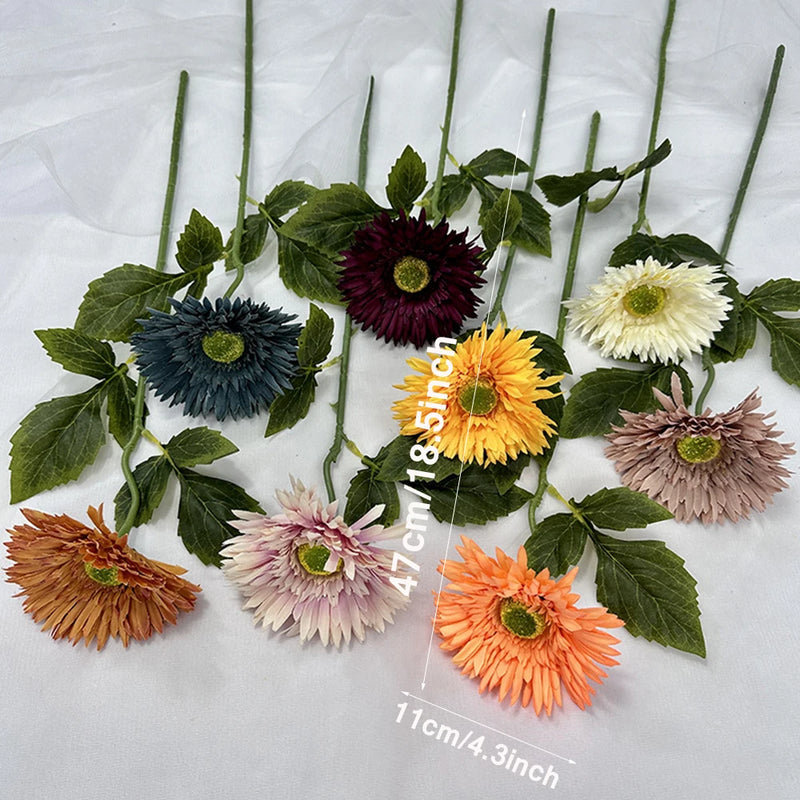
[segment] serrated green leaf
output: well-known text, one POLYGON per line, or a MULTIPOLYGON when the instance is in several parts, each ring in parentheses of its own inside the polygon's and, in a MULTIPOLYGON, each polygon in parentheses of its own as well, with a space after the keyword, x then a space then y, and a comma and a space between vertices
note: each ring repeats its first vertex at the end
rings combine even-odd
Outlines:
POLYGON ((620 368, 600 368, 584 375, 572 389, 566 403, 559 431, 560 435, 565 438, 602 435, 609 431, 612 425, 621 423, 620 409, 636 412, 653 410, 659 406, 652 393, 654 387, 669 394, 671 374, 676 371, 680 376, 686 402, 691 402, 691 383, 685 370, 677 365, 655 365, 642 370, 631 370, 620 368))
POLYGON ((261 206, 265 214, 273 220, 278 220, 292 210, 299 207, 319 191, 316 187, 302 181, 288 180, 276 185, 266 196, 261 206))
POLYGON ((747 300, 763 309, 774 312, 783 311, 800 311, 800 281, 788 278, 781 278, 769 280, 753 289, 747 296, 747 300))
POLYGON ((178 533, 187 549, 194 554, 205 564, 222 565, 219 551, 226 540, 239 534, 228 522, 235 519, 234 510, 240 510, 264 513, 256 500, 248 495, 241 487, 229 481, 200 474, 188 469, 179 469, 178 474, 180 482, 180 498, 178 516, 178 533))
POLYGON ((498 196, 495 202, 481 211, 479 218, 484 245, 488 251, 494 250, 503 240, 509 239, 521 222, 522 216, 522 207, 518 199, 512 195, 510 189, 504 189, 498 196))
POLYGON ((347 502, 343 515, 345 522, 349 525, 358 520, 373 507, 380 504, 385 504, 384 510, 376 522, 386 526, 390 525, 400 516, 400 503, 396 486, 393 482, 378 481, 376 470, 370 467, 358 471, 352 479, 346 495, 347 502))
POLYGON ((529 252, 551 258, 550 221, 550 215, 540 202, 523 190, 515 190, 511 193, 520 203, 522 211, 522 216, 519 224, 510 236, 511 242, 529 252))
MULTIPOLYGON (((133 471, 134 480, 139 490, 140 499, 137 513, 134 519, 133 527, 148 523, 164 497, 172 471, 168 461, 165 456, 154 456, 139 464, 133 471)), ((129 514, 131 504, 131 493, 128 484, 124 483, 114 498, 115 508, 115 525, 118 530, 129 514)))
POLYGON ((387 197, 392 207, 398 210, 409 211, 416 200, 424 190, 427 183, 427 175, 426 166, 422 159, 408 144, 389 172, 386 190, 387 197))
POLYGON ((665 139, 656 149, 638 162, 623 170, 622 175, 626 180, 642 172, 646 169, 653 167, 665 160, 671 153, 671 144, 669 139, 665 139))
POLYGON ((623 487, 609 489, 605 488, 584 498, 578 503, 573 503, 590 522, 597 527, 613 530, 622 531, 631 528, 643 528, 652 523, 673 518, 673 514, 665 508, 642 493, 623 487))
POLYGON ((664 265, 689 262, 695 264, 723 265, 726 261, 715 249, 698 238, 689 234, 671 234, 665 237, 658 237, 639 232, 630 236, 614 248, 608 265, 618 267, 633 263, 637 260, 646 260, 649 256, 664 265))
POLYGON ((307 415, 315 396, 316 380, 314 373, 300 373, 292 378, 292 387, 274 399, 270 406, 268 423, 264 436, 268 437, 286 429, 290 429, 307 415))
POLYGON ((135 400, 137 385, 131 378, 123 374, 117 374, 107 382, 107 408, 109 431, 121 447, 125 446, 133 433, 134 425, 135 400))
POLYGON ((493 480, 497 491, 501 494, 505 494, 508 490, 512 488, 530 462, 530 455, 521 452, 515 459, 509 458, 505 465, 499 462, 495 462, 484 466, 484 473, 493 480))
POLYGON ((41 342, 51 359, 68 371, 100 379, 109 377, 116 369, 115 357, 112 349, 108 343, 67 328, 38 329, 34 333, 41 342))
POLYGON ((770 353, 772 369, 788 383, 800 387, 800 319, 787 319, 772 313, 764 311, 757 315, 768 330, 771 341, 770 353))
MULTIPOLYGON (((440 190, 439 207, 440 213, 446 217, 451 216, 463 207, 467 200, 472 189, 472 185, 468 177, 462 173, 444 176, 440 190)), ((419 205, 429 208, 431 204, 434 188, 430 188, 419 205)))
POLYGON ((169 309, 168 298, 174 296, 180 289, 197 280, 199 276, 208 274, 212 267, 206 266, 194 271, 175 274, 162 273, 142 265, 126 264, 113 269, 91 282, 81 304, 75 326, 76 330, 88 336, 116 341, 128 341, 132 333, 142 328, 136 320, 148 316, 148 309, 164 311, 169 309))
POLYGON ((531 171, 530 167, 521 159, 511 153, 500 148, 494 148, 483 152, 462 167, 478 177, 514 175, 531 171))
POLYGON ((106 437, 101 415, 105 383, 101 382, 84 393, 54 398, 39 404, 25 417, 11 439, 11 503, 17 503, 36 494, 77 478, 85 467, 93 463, 106 437))
POLYGON ((204 464, 209 464, 218 459, 238 452, 238 448, 218 431, 203 427, 186 429, 170 439, 165 448, 174 465, 179 468, 192 467, 204 464))
POLYGON ((431 496, 430 512, 440 522, 462 526, 469 524, 482 524, 506 516, 519 508, 531 499, 532 495, 521 487, 513 486, 501 495, 493 481, 488 480, 482 468, 474 464, 464 469, 459 482, 458 476, 454 475, 438 483, 426 483, 419 488, 431 496))
POLYGON ((547 517, 537 524, 535 532, 527 539, 524 545, 528 558, 528 567, 537 571, 547 568, 553 576, 562 575, 573 565, 578 563, 584 551, 588 530, 582 522, 568 512, 547 517))
POLYGON ((209 220, 193 208, 188 222, 178 240, 176 259, 180 267, 187 272, 212 264, 220 258, 223 252, 223 241, 221 231, 209 220))
MULTIPOLYGON (((556 432, 550 435, 546 434, 547 441, 547 445, 541 453, 535 455, 534 458, 540 467, 549 464, 553 456, 555 444, 559 437, 559 431, 565 405, 565 400, 562 394, 557 394, 556 396, 537 401, 536 404, 542 413, 555 423, 556 432)), ((550 389, 554 392, 560 392, 560 384, 554 384, 550 389)))
POLYGON ((683 651, 705 657, 705 645, 699 619, 700 613, 697 602, 696 581, 686 570, 682 559, 657 540, 625 541, 595 532, 593 538, 598 558, 596 578, 598 601, 626 622, 626 629, 634 636, 640 636, 683 651))
POLYGON ((727 319, 723 323, 721 330, 716 333, 708 350, 708 355, 713 363, 734 361, 742 358, 755 342, 757 323, 756 315, 746 304, 745 300, 739 291, 737 282, 727 274, 723 277, 726 283, 722 293, 731 298, 733 305, 729 311, 727 319))
POLYGON ((540 351, 533 359, 537 367, 544 370, 549 375, 560 375, 572 373, 571 367, 563 349, 553 337, 543 332, 535 330, 525 330, 521 338, 535 337, 534 347, 540 351))
POLYGON ((334 327, 333 319, 324 311, 312 303, 309 309, 309 317, 299 336, 297 356, 299 364, 303 367, 316 367, 324 361, 330 352, 334 327))
MULTIPOLYGON (((242 264, 246 265, 256 260, 262 254, 269 230, 269 222, 262 213, 248 214, 244 219, 239 251, 242 264)), ((226 272, 235 269, 232 256, 233 234, 232 231, 225 246, 226 255, 225 262, 226 272)))
POLYGON ((280 267, 280 277, 286 287, 300 296, 323 302, 343 304, 337 285, 339 275, 336 263, 302 243, 291 240, 278 233, 278 259, 280 267))
POLYGON ((306 243, 324 255, 335 258, 351 244, 354 232, 377 216, 382 210, 365 191, 354 184, 335 184, 312 195, 304 205, 284 223, 280 230, 283 236, 293 240, 306 243))
POLYGON ((385 446, 385 459, 382 463, 378 478, 384 481, 408 481, 408 470, 410 469, 433 473, 436 481, 441 481, 452 475, 457 475, 461 470, 461 461, 440 455, 434 465, 428 465, 420 461, 413 461, 408 453, 417 442, 416 436, 401 436, 397 437, 385 446))

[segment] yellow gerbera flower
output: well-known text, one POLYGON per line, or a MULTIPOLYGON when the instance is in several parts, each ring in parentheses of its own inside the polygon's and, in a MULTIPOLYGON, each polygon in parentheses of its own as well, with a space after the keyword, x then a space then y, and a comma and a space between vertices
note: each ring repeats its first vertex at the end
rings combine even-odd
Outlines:
POLYGON ((489 336, 485 325, 453 349, 440 347, 428 348, 433 360, 411 358, 406 362, 418 373, 407 376, 403 384, 395 387, 407 391, 409 396, 393 403, 394 417, 400 421, 402 435, 416 435, 418 440, 430 443, 444 456, 468 463, 474 460, 479 464, 502 463, 523 453, 536 454, 548 446, 547 436, 555 433, 555 423, 538 408, 537 401, 556 396, 546 388, 558 382, 563 376, 542 377, 543 370, 536 367, 535 358, 541 351, 534 346, 535 337, 522 338, 523 330, 496 328, 489 336))

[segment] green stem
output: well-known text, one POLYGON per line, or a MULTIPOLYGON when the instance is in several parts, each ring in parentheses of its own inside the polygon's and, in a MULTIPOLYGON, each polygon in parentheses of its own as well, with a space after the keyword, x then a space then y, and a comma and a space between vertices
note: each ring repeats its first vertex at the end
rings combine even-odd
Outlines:
POLYGON ((234 279, 223 296, 227 298, 231 297, 242 281, 244 276, 244 265, 241 260, 241 243, 244 225, 245 211, 248 196, 247 187, 249 173, 250 151, 252 127, 253 64, 253 0, 246 0, 245 38, 245 79, 242 158, 239 180, 239 190, 236 225, 232 237, 231 260, 236 272, 234 279))
POLYGON ((706 399, 714 382, 715 376, 715 369, 710 357, 708 349, 703 348, 702 363, 707 376, 705 383, 697 399, 695 407, 695 416, 702 414, 706 399))
MULTIPOLYGON (((185 103, 189 77, 187 71, 182 71, 180 75, 179 86, 175 109, 169 170, 163 210, 156 268, 157 271, 163 271, 166 264, 166 255, 170 234, 182 134, 185 103)), ((134 401, 133 430, 122 451, 121 468, 131 495, 131 505, 125 519, 118 530, 119 537, 127 534, 132 528, 140 506, 140 493, 130 465, 131 457, 144 431, 144 409, 146 382, 141 374, 137 382, 137 387, 134 401)))
MULTIPOLYGON (((659 68, 651 122, 647 153, 648 155, 655 150, 658 128, 662 105, 665 81, 667 60, 667 49, 675 13, 676 0, 668 0, 668 8, 661 39, 659 59, 659 68)), ((636 234, 646 222, 646 205, 650 182, 651 168, 647 168, 644 172, 640 195, 637 219, 632 228, 632 234, 636 234)))
POLYGON ((434 223, 440 221, 439 203, 448 143, 457 78, 459 45, 460 41, 460 34, 463 15, 463 0, 456 0, 449 78, 445 115, 442 133, 436 177, 434 183, 431 204, 431 211, 434 223))
MULTIPOLYGON (((571 296, 573 287, 579 249, 588 203, 588 194, 584 193, 579 199, 569 251, 562 292, 557 325, 556 340, 561 347, 563 345, 568 309, 564 304, 571 296)), ((592 169, 601 118, 599 111, 595 111, 592 115, 584 168, 587 171, 592 169)))
POLYGON ((766 129, 778 83, 785 50, 784 45, 779 45, 776 51, 770 78, 760 117, 743 172, 729 219, 727 228, 720 253, 725 261, 738 219, 766 129))
MULTIPOLYGON (((349 314, 345 313, 345 319, 340 360, 340 371, 336 410, 334 437, 330 449, 323 462, 323 478, 329 501, 333 502, 336 498, 331 473, 333 463, 337 460, 346 437, 344 431, 344 418, 351 342, 353 331, 353 325, 349 314)), ((374 82, 374 78, 370 76, 368 96, 363 118, 359 146, 358 184, 361 189, 365 188, 368 158, 369 130, 374 82)))
MULTIPOLYGON (((525 191, 530 193, 532 189, 536 165, 539 154, 545 109, 550 66, 555 15, 555 9, 551 8, 548 13, 544 42, 538 100, 531 153, 529 164, 530 170, 527 175, 525 186, 525 191)), ((497 294, 488 317, 488 322, 490 326, 502 309, 502 303, 509 280, 516 252, 516 245, 511 244, 507 251, 505 262, 502 271, 497 294)))

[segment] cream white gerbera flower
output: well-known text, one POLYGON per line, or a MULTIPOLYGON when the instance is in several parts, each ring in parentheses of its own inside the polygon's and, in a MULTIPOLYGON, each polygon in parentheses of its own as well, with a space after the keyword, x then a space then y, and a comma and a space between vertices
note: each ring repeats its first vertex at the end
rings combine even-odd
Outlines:
POLYGON ((570 329, 588 337, 590 343, 599 346, 603 357, 630 358, 633 354, 643 360, 667 362, 689 357, 711 342, 714 333, 720 330, 732 303, 722 292, 724 285, 720 268, 715 266, 663 265, 649 256, 645 261, 617 268, 607 267, 602 281, 590 287, 588 297, 564 302, 570 310, 570 329))

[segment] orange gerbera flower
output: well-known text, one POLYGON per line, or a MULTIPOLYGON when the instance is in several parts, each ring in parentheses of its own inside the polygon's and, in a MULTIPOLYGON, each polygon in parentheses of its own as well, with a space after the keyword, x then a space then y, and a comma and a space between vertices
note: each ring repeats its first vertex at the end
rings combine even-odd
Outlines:
POLYGON ((582 709, 591 704, 591 695, 596 692, 587 679, 600 683, 607 674, 597 665, 612 666, 618 663, 611 657, 620 654, 610 646, 620 641, 599 628, 618 628, 625 623, 604 608, 577 608, 574 604, 580 597, 570 591, 577 567, 555 582, 546 569, 538 573, 528 568, 526 550, 520 547, 516 561, 497 548, 495 560, 486 555, 475 542, 462 536, 463 547, 456 547, 464 562, 447 560, 438 568, 451 583, 440 595, 435 630, 444 640, 440 646, 445 651, 457 651, 453 659, 466 675, 481 678, 479 691, 499 689, 499 701, 509 696, 510 703, 532 704, 537 715, 544 709, 549 716, 554 702, 561 707, 561 683, 575 703, 582 709))
POLYGON ((68 637, 75 645, 82 637, 87 647, 96 637, 98 650, 102 648, 109 637, 120 638, 126 647, 130 637, 141 640, 163 630, 164 621, 175 624, 178 611, 192 611, 200 587, 178 577, 186 571, 179 567, 148 559, 127 546, 127 536, 118 537, 103 524, 101 505, 100 510, 90 507, 87 514, 96 527, 91 528, 65 515, 56 516, 29 509, 21 510, 31 525, 21 525, 9 530, 13 537, 6 544, 10 559, 16 563, 7 569, 8 579, 23 588, 17 596, 25 594, 24 609, 56 639, 68 637))

